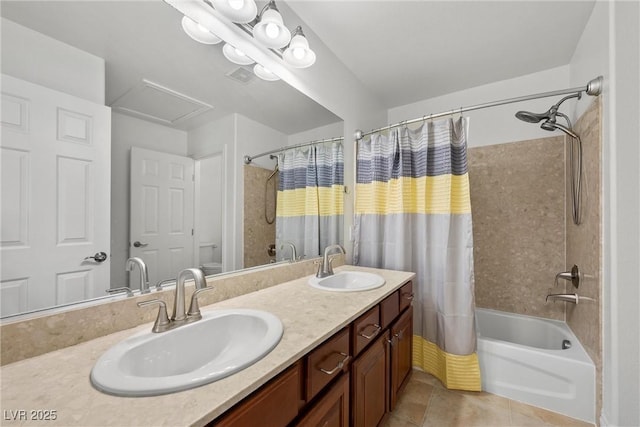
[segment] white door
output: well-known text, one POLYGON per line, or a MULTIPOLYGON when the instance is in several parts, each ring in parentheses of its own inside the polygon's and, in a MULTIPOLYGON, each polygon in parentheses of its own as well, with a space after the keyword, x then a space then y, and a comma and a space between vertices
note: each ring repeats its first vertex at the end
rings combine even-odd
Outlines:
POLYGON ((2 302, 2 315, 6 315, 103 296, 110 283, 110 190, 111 112, 107 107, 2 74, 1 140, 0 144, 2 191, 0 254, 2 258, 0 294, 2 302), (100 262, 85 258, 104 252, 108 257, 100 262))
MULTIPOLYGON (((182 269, 196 266, 193 255, 194 185, 194 161, 190 158, 140 148, 132 147, 131 156, 130 249, 130 257, 141 257, 147 265, 151 287, 161 280, 176 277, 177 273, 182 269)), ((129 286, 133 289, 139 289, 139 271, 131 272, 129 286)))

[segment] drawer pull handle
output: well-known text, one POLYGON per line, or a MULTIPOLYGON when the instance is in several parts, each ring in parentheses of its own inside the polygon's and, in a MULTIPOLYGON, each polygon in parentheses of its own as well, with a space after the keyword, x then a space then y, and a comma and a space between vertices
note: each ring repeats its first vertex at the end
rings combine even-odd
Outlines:
POLYGON ((341 352, 340 353, 343 357, 344 355, 344 359, 338 362, 338 363, 333 369, 329 370, 325 370, 324 368, 319 368, 321 369, 319 370, 328 375, 332 375, 343 368, 345 364, 350 358, 348 354, 341 352))
POLYGON ((402 294, 405 299, 409 300, 413 300, 414 298, 414 294, 412 293, 404 293, 402 294))
POLYGON ((370 324, 365 327, 366 328, 370 326, 372 326, 376 329, 372 333, 368 335, 363 332, 360 332, 358 335, 365 338, 365 339, 369 340, 375 337, 380 331, 382 329, 380 325, 376 324, 370 324))

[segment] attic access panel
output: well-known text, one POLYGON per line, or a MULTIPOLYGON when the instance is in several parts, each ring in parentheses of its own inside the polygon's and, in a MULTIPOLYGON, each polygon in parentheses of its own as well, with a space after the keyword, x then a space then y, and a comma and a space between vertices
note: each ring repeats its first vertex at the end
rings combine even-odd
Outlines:
POLYGON ((140 83, 132 88, 113 102, 110 106, 116 110, 124 113, 147 119, 152 120, 168 125, 175 125, 204 112, 213 109, 213 106, 186 95, 160 85, 143 78, 140 83))

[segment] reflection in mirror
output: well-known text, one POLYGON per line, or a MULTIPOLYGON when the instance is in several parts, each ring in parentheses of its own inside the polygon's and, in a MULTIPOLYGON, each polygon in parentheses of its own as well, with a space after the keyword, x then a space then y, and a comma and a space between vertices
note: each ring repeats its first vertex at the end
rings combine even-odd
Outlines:
MULTIPOLYGON (((208 274, 223 273, 276 259, 270 256, 245 264, 245 247, 265 248, 264 244, 250 242, 251 232, 242 223, 243 197, 245 190, 242 156, 343 133, 342 120, 283 82, 256 79, 250 70, 226 61, 219 46, 198 44, 183 32, 180 13, 163 2, 114 1, 2 1, 2 247, 1 317, 106 296, 106 289, 139 289, 140 272, 125 270, 127 258, 140 257, 146 262, 152 292, 158 283, 175 278, 180 269, 201 265, 208 274)), ((266 157, 247 167, 273 172, 276 161, 266 157)), ((276 184, 262 179, 259 191, 264 195, 276 184)), ((266 205, 272 218, 274 207, 272 197, 266 205)), ((275 235, 267 245, 275 244, 275 235)))
POLYGON ((334 244, 342 244, 344 188, 343 136, 306 142, 252 156, 245 156, 245 184, 245 239, 244 258, 245 266, 262 264, 267 260, 295 260, 319 256, 325 247, 334 244), (273 170, 250 167, 251 162, 267 155, 276 162, 273 170))

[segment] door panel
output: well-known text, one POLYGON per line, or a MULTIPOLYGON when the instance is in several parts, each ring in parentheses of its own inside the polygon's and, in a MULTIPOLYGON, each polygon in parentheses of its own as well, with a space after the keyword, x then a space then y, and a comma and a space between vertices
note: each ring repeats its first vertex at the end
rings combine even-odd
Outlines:
POLYGON ((111 117, 110 108, 8 76, 2 75, 1 151, 2 179, 2 227, 0 249, 2 257, 2 267, 0 293, 2 300, 2 315, 6 315, 73 302, 104 295, 110 284, 110 259, 100 262, 84 259, 99 252, 110 253, 110 185, 111 117))
MULTIPOLYGON (((194 260, 193 247, 194 200, 194 160, 189 158, 140 148, 132 147, 131 155, 130 257, 141 257, 148 266, 150 283, 154 284, 163 279, 174 278, 180 270, 198 265, 194 260), (140 242, 140 246, 136 247, 134 242, 140 242)), ((135 289, 139 288, 139 271, 133 271, 130 276, 130 288, 135 289)))

